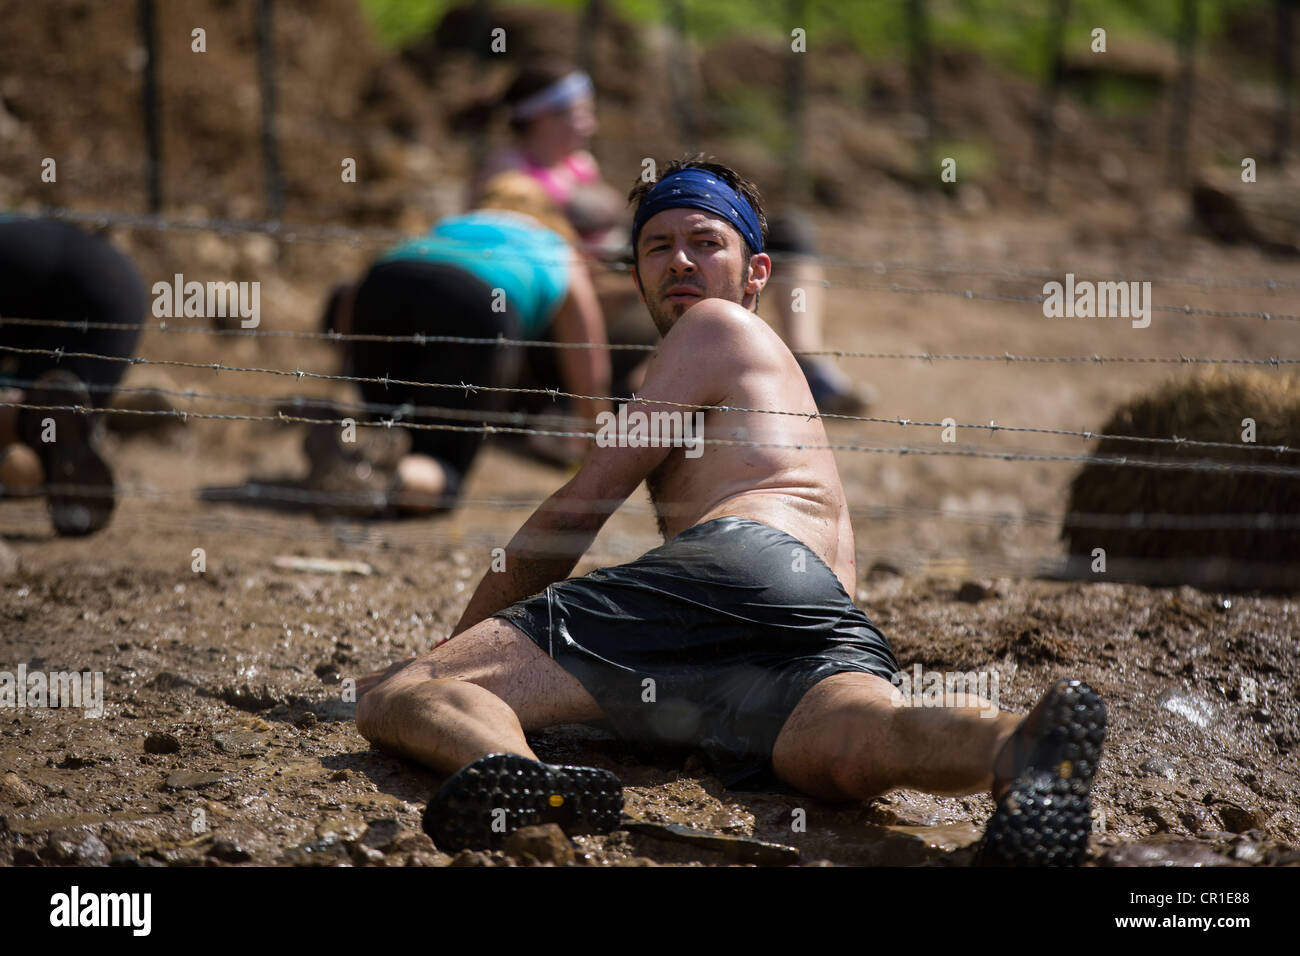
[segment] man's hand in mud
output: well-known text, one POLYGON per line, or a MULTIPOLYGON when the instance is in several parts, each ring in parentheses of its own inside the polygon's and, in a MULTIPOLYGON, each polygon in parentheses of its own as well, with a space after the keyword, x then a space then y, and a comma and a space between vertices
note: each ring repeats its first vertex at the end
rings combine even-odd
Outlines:
POLYGON ((417 658, 413 657, 396 663, 384 669, 367 674, 357 679, 356 692, 358 698, 399 671, 411 664, 417 658))

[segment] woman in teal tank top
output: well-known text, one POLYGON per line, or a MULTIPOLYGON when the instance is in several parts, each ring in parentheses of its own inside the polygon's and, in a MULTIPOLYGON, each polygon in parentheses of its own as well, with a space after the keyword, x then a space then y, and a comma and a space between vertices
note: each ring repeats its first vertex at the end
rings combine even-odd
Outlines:
MULTIPOLYGON (((398 336, 415 335, 606 344, 605 324, 585 260, 570 246, 574 234, 538 187, 521 175, 505 173, 493 181, 479 210, 439 220, 426 236, 406 241, 381 256, 356 285, 336 288, 322 317, 324 326, 335 331, 398 336)), ((396 455, 367 456, 359 443, 344 445, 337 426, 318 426, 307 441, 313 484, 331 492, 367 492, 366 512, 426 512, 454 507, 467 471, 484 442, 482 432, 411 428, 396 455)), ((428 383, 515 387, 523 358, 523 346, 403 342, 346 341, 347 374, 428 383)), ((363 382, 359 385, 365 402, 394 407, 403 405, 491 411, 503 408, 504 393, 363 382)), ((559 381, 544 384, 580 395, 610 395, 610 361, 607 349, 558 349, 559 381)), ((609 404, 583 399, 571 402, 571 413, 592 423, 609 404)), ((407 418, 414 421, 462 426, 486 423, 459 416, 407 418)), ((587 444, 581 439, 566 442, 569 457, 581 457, 587 444)))

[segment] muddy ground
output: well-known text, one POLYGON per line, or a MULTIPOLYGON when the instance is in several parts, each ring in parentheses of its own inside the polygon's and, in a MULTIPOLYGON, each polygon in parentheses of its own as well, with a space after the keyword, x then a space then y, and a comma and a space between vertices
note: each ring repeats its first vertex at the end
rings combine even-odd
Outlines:
MULTIPOLYGON (((110 436, 109 455, 125 493, 111 527, 84 541, 53 538, 40 501, 0 500, 0 670, 102 671, 106 714, 0 709, 0 863, 308 864, 449 865, 418 826, 434 775, 372 751, 356 731, 339 682, 432 646, 453 626, 490 557, 565 474, 489 442, 465 489, 473 504, 446 518, 364 524, 199 500, 198 489, 304 474, 300 427, 194 419, 153 433, 110 436), (364 561, 373 573, 334 575, 278 567, 283 556, 364 561)), ((1056 677, 1083 677, 1110 706, 1110 732, 1096 787, 1091 864, 1268 865, 1300 861, 1300 767, 1297 760, 1297 601, 1287 597, 1043 578, 1063 561, 1057 531, 1076 464, 848 451, 836 453, 858 536, 858 602, 886 633, 904 667, 996 671, 1001 706, 1023 712, 1056 677)), ((1167 187, 1152 130, 1165 128, 1159 114, 1114 119, 1064 98, 1052 205, 1035 206, 1019 188, 1032 159, 1034 85, 965 56, 943 57, 934 95, 952 134, 984 141, 996 160, 946 198, 919 199, 906 185, 912 155, 901 63, 860 65, 846 52, 816 61, 811 125, 821 251, 858 266, 828 269, 827 345, 855 351, 961 354, 1296 357, 1300 323, 1159 312, 1146 330, 1122 320, 1047 320, 1038 304, 923 292, 928 289, 1037 296, 1047 276, 1150 277, 1157 305, 1297 314, 1297 260, 1215 243, 1192 232, 1187 195, 1167 187)), ((346 0, 325 6, 284 1, 279 22, 287 220, 417 230, 457 206, 469 152, 444 121, 484 80, 466 55, 441 51, 400 61, 361 41, 358 14, 346 0), (338 184, 338 155, 358 155, 366 172, 357 194, 338 184)), ((140 212, 143 162, 131 5, 73 3, 47 9, 6 3, 0 93, 0 205, 140 212), (52 149, 61 159, 59 184, 40 184, 31 173, 52 149)), ((599 727, 560 727, 532 739, 542 758, 610 767, 628 784, 627 817, 797 846, 801 863, 964 865, 993 805, 987 795, 941 799, 902 790, 860 806, 722 789, 689 753, 649 752, 616 742, 599 727)), ((187 0, 161 12, 168 215, 262 216, 250 4, 187 0), (199 62, 187 50, 190 23, 209 23, 212 52, 199 62)), ((1046 364, 844 358, 842 368, 878 393, 872 416, 1097 430, 1119 403, 1186 368, 1176 364, 1046 364)), ((330 284, 355 275, 383 246, 362 236, 327 244, 245 235, 117 229, 110 234, 150 283, 174 275, 261 281, 264 330, 310 330, 330 284)), ((637 71, 614 44, 597 51, 602 131, 593 146, 612 182, 630 184, 649 145, 675 155, 668 108, 645 105, 665 85, 617 80, 659 70, 663 45, 647 34, 637 71)), ((266 399, 294 392, 349 397, 345 387, 259 374, 137 367, 126 382, 196 391, 176 406, 197 413, 267 415, 266 399)), ((138 354, 153 359, 337 372, 337 356, 323 343, 148 331, 138 354)), ((1273 114, 1220 75, 1203 77, 1194 140, 1200 158, 1256 154, 1273 114)), ((573 840, 578 863, 731 865, 751 856, 623 831, 573 840)), ((644 491, 612 519, 578 570, 628 559, 657 544, 644 491)), ((944 449, 936 428, 859 422, 830 424, 833 442, 944 449)), ((766 184, 780 167, 745 128, 707 132, 703 145, 766 184)), ((1077 437, 961 430, 963 448, 1081 454, 1094 446, 1077 437)), ((564 849, 509 856, 468 853, 459 864, 565 860, 564 849)), ((572 39, 573 27, 546 21, 533 36, 572 39)))

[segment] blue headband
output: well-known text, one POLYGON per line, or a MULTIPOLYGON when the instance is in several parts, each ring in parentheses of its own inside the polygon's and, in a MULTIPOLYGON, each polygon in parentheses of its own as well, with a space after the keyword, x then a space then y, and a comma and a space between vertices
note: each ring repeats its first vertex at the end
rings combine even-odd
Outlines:
POLYGON ((650 191, 636 212, 633 225, 632 242, 635 250, 641 229, 650 218, 665 210, 682 207, 699 209, 716 214, 732 225, 746 241, 755 254, 764 251, 761 228, 756 212, 746 199, 713 173, 703 169, 691 167, 679 170, 664 177, 650 191))

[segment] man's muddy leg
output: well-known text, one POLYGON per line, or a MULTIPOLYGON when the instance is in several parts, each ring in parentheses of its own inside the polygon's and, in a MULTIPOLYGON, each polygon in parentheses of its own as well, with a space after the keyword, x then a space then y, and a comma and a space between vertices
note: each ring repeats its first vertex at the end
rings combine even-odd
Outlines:
POLYGON ((356 716, 358 730, 379 749, 420 761, 440 773, 449 773, 489 753, 506 752, 536 759, 523 733, 558 723, 581 722, 604 717, 599 706, 579 683, 519 630, 502 619, 488 619, 420 657, 365 692, 359 699, 356 716))
POLYGON ((804 792, 833 799, 867 799, 901 786, 938 794, 957 795, 987 790, 992 786, 994 758, 1023 717, 998 711, 990 704, 975 697, 967 707, 901 707, 902 695, 889 681, 871 675, 847 672, 828 677, 810 689, 784 724, 773 751, 773 769, 781 779, 804 792))

